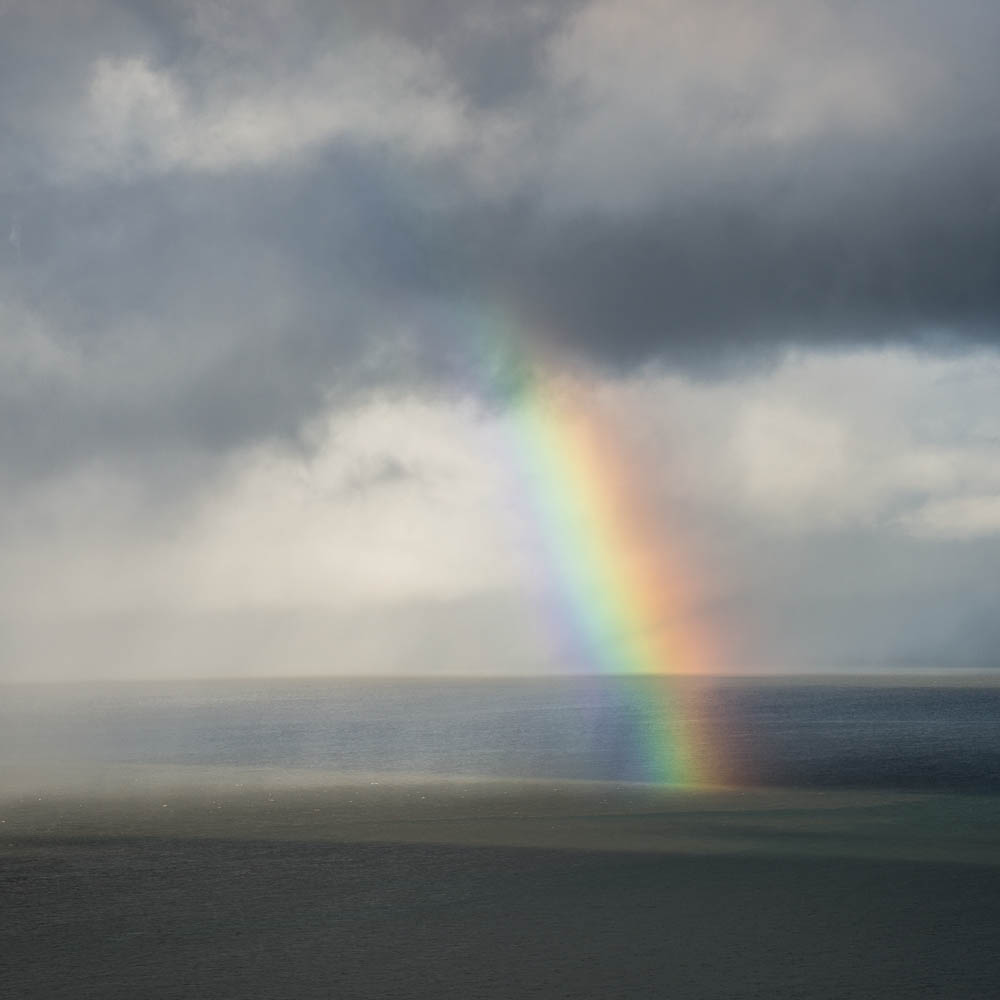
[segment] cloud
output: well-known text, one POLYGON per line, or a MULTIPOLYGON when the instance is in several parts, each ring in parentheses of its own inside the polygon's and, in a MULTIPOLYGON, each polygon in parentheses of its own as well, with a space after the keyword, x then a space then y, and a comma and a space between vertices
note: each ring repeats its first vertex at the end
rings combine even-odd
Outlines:
POLYGON ((779 156, 823 135, 836 134, 845 142, 904 129, 940 81, 865 10, 835 10, 827 4, 780 2, 750 4, 728 0, 712 3, 636 1, 624 3, 599 1, 585 7, 553 44, 551 58, 554 80, 578 91, 587 109, 560 140, 556 163, 573 182, 561 197, 611 210, 641 207, 678 183, 690 186, 698 169, 724 170, 723 160, 762 150, 779 156))
POLYGON ((99 59, 94 65, 75 151, 72 141, 66 150, 71 166, 103 172, 160 172, 180 169, 218 173, 241 168, 263 168, 292 161, 311 150, 341 139, 359 143, 384 143, 414 155, 454 149, 462 142, 463 125, 461 107, 432 62, 413 49, 397 44, 369 42, 276 83, 270 81, 256 93, 204 94, 196 104, 172 73, 152 67, 143 58, 99 59))
POLYGON ((519 336, 621 372, 650 360, 715 374, 773 362, 787 344, 996 342, 1000 312, 1000 196, 996 136, 982 123, 1000 82, 990 43, 998 24, 995 7, 968 0, 944 10, 906 0, 834 8, 822 3, 536 3, 372 4, 352 12, 305 3, 115 5, 93 2, 17 11, 16 49, 7 35, 0 119, 8 125, 0 203, 19 236, 0 263, 0 305, 8 318, 4 350, 21 358, 0 393, 13 466, 33 475, 100 458, 141 467, 143 453, 187 452, 192 463, 272 437, 291 441, 332 400, 391 385, 438 387, 455 375, 455 355, 475 318, 500 309, 519 336))
POLYGON ((537 202, 513 224, 482 223, 497 235, 484 264, 503 290, 556 339, 615 364, 659 355, 675 363, 712 367, 786 343, 858 343, 927 338, 944 332, 995 343, 1000 315, 995 266, 1000 238, 1000 191, 993 168, 1000 148, 982 116, 1000 80, 982 39, 997 32, 995 12, 972 2, 939 14, 924 4, 897 2, 833 7, 819 3, 631 3, 589 3, 554 37, 548 51, 549 88, 537 111, 548 127, 522 159, 537 202))
MULTIPOLYGON (((22 150, 12 151, 14 163, 28 163, 51 183, 76 185, 178 171, 215 175, 244 170, 287 170, 335 145, 370 148, 376 156, 391 155, 416 160, 462 157, 467 172, 489 174, 488 157, 513 124, 502 112, 489 108, 498 101, 470 76, 470 49, 486 54, 494 42, 516 60, 510 35, 532 50, 544 38, 546 19, 518 6, 482 18, 474 6, 455 18, 464 48, 446 31, 428 32, 436 18, 428 11, 424 26, 387 5, 373 4, 363 13, 319 9, 308 3, 285 3, 279 16, 267 2, 247 4, 239 11, 213 4, 168 3, 153 18, 141 5, 97 3, 87 12, 74 12, 87 27, 71 45, 45 18, 27 18, 33 31, 24 35, 42 49, 64 49, 69 56, 58 71, 59 93, 40 86, 21 87, 35 100, 31 115, 21 112, 22 150), (116 7, 124 7, 133 15, 108 24, 116 7), (539 37, 526 37, 524 21, 534 26, 539 37)), ((514 90, 513 82, 499 83, 502 72, 489 74, 501 89, 514 90)))
POLYGON ((810 411, 765 402, 751 404, 743 413, 735 435, 734 445, 748 500, 755 505, 780 515, 793 512, 807 505, 815 507, 828 504, 831 487, 842 482, 848 474, 847 442, 844 427, 835 418, 822 416, 810 411))
POLYGON ((1000 482, 998 482, 998 493, 979 496, 962 496, 929 502, 917 509, 901 516, 900 521, 907 530, 918 536, 946 539, 974 539, 986 536, 1000 536, 1000 482))
POLYGON ((643 376, 608 384, 607 393, 618 395, 651 464, 664 441, 670 442, 667 496, 692 506, 799 539, 816 532, 869 531, 926 537, 945 511, 952 511, 955 532, 963 511, 971 514, 964 530, 977 535, 990 530, 985 497, 1000 496, 1000 419, 995 402, 1000 394, 1000 363, 990 350, 947 358, 911 350, 894 348, 830 353, 790 351, 773 369, 705 383, 652 368, 643 376))
MULTIPOLYGON (((930 551, 957 591, 993 593, 965 537, 995 545, 997 340, 1000 329, 1000 143, 992 122, 1000 79, 995 53, 1000 11, 988 0, 879 0, 869 3, 607 0, 377 0, 347 7, 300 0, 53 1, 10 5, 0 56, 0 310, 0 531, 9 568, 2 589, 29 618, 51 606, 50 621, 103 617, 290 615, 315 598, 412 607, 497 599, 527 585, 516 552, 486 522, 508 523, 481 426, 504 418, 505 385, 491 386, 476 353, 490 336, 583 377, 632 430, 665 514, 674 510, 734 585, 705 599, 748 609, 754 567, 771 567, 757 588, 766 647, 779 647, 782 617, 811 620, 800 602, 828 599, 862 615, 851 590, 862 566, 873 605, 897 588, 899 620, 918 603, 934 637, 961 616, 930 580, 930 551)), ((897 648, 872 612, 858 634, 868 650, 897 648)), ((827 658, 845 647, 817 610, 827 658)))
POLYGON ((333 414, 307 457, 262 444, 241 453, 212 479, 212 487, 183 506, 156 510, 131 481, 106 468, 81 471, 34 486, 21 503, 4 507, 5 553, 0 582, 5 599, 0 619, 0 677, 25 679, 287 673, 446 673, 535 671, 552 659, 552 641, 539 614, 537 561, 513 508, 513 470, 499 461, 504 433, 499 416, 484 417, 474 406, 410 401, 373 401, 347 413, 333 414))
MULTIPOLYGON (((516 415, 444 396, 375 399, 346 411, 333 406, 305 454, 266 443, 241 450, 183 505, 156 509, 129 476, 94 467, 36 485, 4 510, 5 559, 0 572, 7 673, 44 661, 71 675, 74 656, 85 673, 268 671, 301 670, 532 670, 562 662, 546 608, 558 581, 538 551, 538 501, 514 450, 516 415), (516 651, 485 637, 518 634, 516 651)), ((588 389, 611 437, 630 458, 631 488, 641 491, 660 518, 684 576, 689 613, 721 640, 727 669, 915 663, 931 654, 945 658, 957 632, 964 665, 986 665, 988 610, 1000 597, 996 576, 1000 458, 996 405, 1000 368, 986 354, 945 359, 900 350, 792 354, 770 371, 707 382, 653 367, 624 378, 593 374, 588 389)))
POLYGON ((335 418, 320 431, 308 458, 268 444, 248 449, 213 478, 211 492, 181 511, 164 510, 156 517, 142 494, 108 469, 88 469, 36 487, 23 500, 13 524, 14 506, 8 506, 6 528, 18 532, 9 542, 3 584, 7 613, 44 618, 52 608, 71 615, 144 614, 156 608, 195 613, 257 608, 265 612, 315 606, 339 611, 419 601, 454 600, 479 592, 513 590, 524 583, 524 559, 509 508, 507 473, 490 456, 499 452, 497 423, 476 417, 473 408, 411 401, 373 402, 335 418))
POLYGON ((995 619, 990 610, 1000 598, 994 565, 1000 546, 996 517, 1000 486, 1000 369, 993 351, 947 357, 896 348, 829 352, 793 350, 772 370, 705 382, 655 368, 629 378, 607 380, 598 391, 605 411, 615 414, 662 515, 697 558, 695 562, 706 581, 701 605, 713 630, 728 643, 732 669, 858 669, 896 667, 995 667, 995 619))

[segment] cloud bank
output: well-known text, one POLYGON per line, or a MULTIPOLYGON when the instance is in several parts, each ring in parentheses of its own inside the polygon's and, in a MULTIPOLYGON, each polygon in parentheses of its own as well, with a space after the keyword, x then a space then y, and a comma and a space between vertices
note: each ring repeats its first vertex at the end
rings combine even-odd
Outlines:
POLYGON ((1000 311, 1000 194, 995 167, 1000 145, 990 112, 1000 83, 994 55, 1000 20, 993 5, 967 0, 944 9, 912 0, 834 6, 820 2, 617 3, 365 5, 365 12, 306 3, 128 5, 93 2, 17 7, 8 33, 0 118, 6 125, 2 201, 18 236, 0 275, 8 355, 5 423, 19 439, 29 418, 54 463, 118 436, 108 425, 127 421, 134 442, 224 448, 271 432, 287 436, 348 382, 392 380, 394 354, 409 352, 405 375, 428 380, 455 346, 434 327, 442 311, 503 302, 529 332, 618 370, 654 358, 707 370, 764 356, 786 344, 996 341, 1000 311), (41 397, 56 394, 63 412, 49 418, 71 432, 36 426, 41 397))
MULTIPOLYGON (((590 377, 677 459, 690 491, 663 500, 693 509, 691 534, 722 540, 736 606, 762 538, 799 553, 803 579, 818 580, 835 562, 826 540, 878 537, 915 579, 953 558, 969 609, 981 606, 984 585, 970 544, 992 544, 998 529, 994 360, 1000 332, 1000 137, 995 125, 1000 9, 988 0, 879 0, 865 5, 804 0, 462 0, 323 4, 307 0, 54 1, 9 4, 0 57, 0 399, 0 540, 13 555, 3 591, 12 617, 168 613, 298 613, 337 594, 362 602, 483 601, 507 608, 525 579, 517 558, 485 547, 479 508, 504 521, 486 471, 458 456, 463 429, 503 419, 503 390, 469 369, 478 329, 498 315, 526 354, 590 377), (287 470, 337 468, 337 485, 315 502, 295 493, 287 470), (406 436, 428 427, 450 458, 418 462, 406 436), (180 601, 178 579, 199 580, 204 600, 180 601), (428 514, 427 495, 449 496, 447 517, 428 514), (240 564, 240 546, 267 564, 269 576, 240 564), (285 544, 279 524, 299 525, 285 544)), ((780 572, 744 616, 777 621, 784 600, 780 572)), ((884 630, 873 624, 857 645, 874 651, 884 630)), ((816 639, 828 661, 851 643, 816 639)), ((777 624, 755 656, 779 645, 777 624)), ((803 634, 835 629, 828 616, 803 634)), ((880 594, 903 584, 890 573, 880 594)))

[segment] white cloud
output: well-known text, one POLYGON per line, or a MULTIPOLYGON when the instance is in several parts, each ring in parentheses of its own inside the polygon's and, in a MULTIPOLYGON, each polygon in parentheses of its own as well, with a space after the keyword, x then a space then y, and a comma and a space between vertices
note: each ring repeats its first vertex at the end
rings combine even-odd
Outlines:
MULTIPOLYGON (((386 398, 332 418, 309 459, 266 445, 236 455, 205 501, 157 515, 127 477, 97 465, 36 486, 18 511, 8 510, 0 588, 4 595, 7 660, 23 671, 39 656, 65 673, 111 669, 182 672, 427 669, 446 659, 453 669, 508 669, 503 648, 479 649, 477 637, 512 630, 524 635, 515 662, 529 670, 551 661, 556 637, 539 627, 544 605, 537 597, 554 582, 531 545, 530 500, 511 443, 509 418, 453 399, 386 398), (350 660, 348 666, 330 666, 331 648, 350 660), (448 631, 450 613, 464 622, 459 633, 448 631), (427 608, 444 608, 434 622, 425 621, 427 608)), ((974 552, 953 556, 944 585, 939 580, 943 543, 1000 535, 1000 361, 989 353, 947 359, 894 350, 828 354, 791 354, 772 372, 706 383, 651 370, 623 380, 594 375, 592 412, 630 459, 634 490, 648 497, 668 525, 671 556, 695 572, 684 586, 715 629, 739 632, 741 608, 751 593, 756 616, 812 599, 816 608, 857 599, 859 572, 866 577, 864 602, 901 607, 902 595, 955 588, 965 573, 980 573, 974 552), (869 537, 893 547, 893 561, 873 553, 866 569, 858 540, 869 537)), ((869 620, 871 642, 892 642, 869 620)))
POLYGON ((639 205, 682 178, 690 188, 706 170, 726 169, 731 157, 766 148, 770 157, 796 144, 825 134, 872 135, 894 130, 909 119, 937 78, 928 61, 898 47, 862 8, 849 10, 810 0, 749 4, 734 0, 706 3, 701 0, 599 0, 584 7, 568 30, 555 39, 550 59, 553 82, 576 96, 586 110, 559 141, 553 162, 545 167, 556 182, 551 191, 557 200, 619 208, 639 205))
POLYGON ((308 458, 264 445, 236 455, 202 501, 157 512, 129 479, 104 466, 91 466, 35 486, 0 526, 6 534, 0 588, 4 596, 0 674, 12 678, 355 672, 456 672, 537 670, 554 655, 537 600, 538 567, 512 499, 513 471, 502 458, 503 422, 451 401, 375 400, 349 414, 339 413, 316 439, 318 449, 308 458))
POLYGON ((61 158, 68 171, 128 173, 185 170, 219 173, 232 169, 259 168, 292 161, 337 139, 366 143, 390 143, 418 156, 451 152, 469 139, 469 126, 458 96, 433 58, 401 42, 373 39, 324 57, 315 62, 272 79, 217 76, 199 93, 184 75, 154 66, 146 57, 100 58, 94 65, 79 120, 69 127, 61 158))
POLYGON ((517 586, 518 568, 504 506, 504 478, 492 457, 494 431, 459 409, 411 401, 393 404, 376 403, 337 423, 326 448, 306 465, 265 450, 253 455, 226 492, 217 498, 196 531, 197 599, 206 604, 289 606, 313 605, 366 606, 423 599, 452 599, 517 586))
POLYGON ((301 37, 296 45, 268 42, 283 19, 279 7, 262 6, 247 20, 223 5, 195 5, 189 24, 203 40, 200 55, 170 66, 156 64, 145 54, 106 56, 93 62, 80 105, 51 140, 65 172, 122 174, 184 170, 215 173, 293 163, 336 141, 385 144, 414 157, 449 157, 486 191, 542 183, 555 204, 569 200, 577 207, 639 205, 683 179, 687 185, 747 151, 781 149, 824 134, 883 133, 907 122, 939 80, 929 61, 894 44, 862 10, 846 12, 812 0, 748 6, 736 0, 708 4, 687 0, 599 0, 586 6, 550 44, 541 73, 550 86, 528 108, 502 110, 470 106, 440 56, 398 38, 344 32, 319 54, 301 37))
MULTIPOLYGON (((349 607, 464 596, 536 586, 538 566, 529 550, 524 491, 506 420, 445 398, 425 401, 385 398, 334 418, 309 460, 266 444, 235 456, 207 501, 161 531, 147 524, 137 537, 130 536, 130 505, 144 503, 127 479, 108 467, 81 467, 58 480, 40 483, 29 499, 31 532, 5 553, 5 579, 36 580, 31 586, 5 586, 9 599, 27 614, 62 606, 82 613, 117 608, 349 607)), ((925 537, 966 537, 1000 532, 995 517, 1000 495, 1000 361, 988 354, 943 359, 895 350, 822 355, 793 353, 774 371, 727 381, 701 382, 652 370, 628 379, 596 378, 590 388, 612 435, 631 456, 636 488, 649 494, 665 514, 686 509, 704 527, 732 517, 774 533, 879 529, 925 537)))
POLYGON ((847 436, 844 426, 833 416, 795 407, 763 401, 749 405, 741 415, 734 434, 735 459, 739 466, 747 498, 752 503, 778 516, 797 511, 805 505, 816 506, 824 503, 830 492, 844 489, 844 478, 850 473, 847 436))
MULTIPOLYGON (((655 372, 608 388, 618 399, 618 409, 648 453, 649 468, 661 467, 663 493, 727 516, 737 515, 776 531, 805 532, 834 529, 882 528, 921 535, 944 534, 943 524, 969 514, 969 523, 962 531, 980 533, 993 529, 982 499, 1000 495, 1000 361, 991 351, 947 358, 898 349, 829 353, 790 352, 776 369, 743 379, 703 383, 655 372)), ((953 525, 950 538, 962 533, 953 525)))
POLYGON ((997 493, 981 496, 960 496, 930 501, 915 510, 901 515, 899 521, 903 528, 914 535, 935 539, 963 540, 991 536, 1000 536, 1000 483, 998 483, 997 493))
POLYGON ((325 444, 309 461, 266 445, 240 455, 207 504, 158 530, 149 525, 135 538, 128 531, 130 504, 142 501, 126 482, 103 469, 85 469, 41 488, 31 502, 35 529, 22 548, 8 551, 5 565, 9 585, 6 609, 31 616, 150 611, 286 610, 300 608, 356 609, 419 600, 450 600, 478 593, 515 589, 524 582, 524 553, 517 548, 517 530, 507 506, 509 483, 497 460, 496 425, 475 419, 464 408, 413 401, 377 402, 337 419, 325 444))

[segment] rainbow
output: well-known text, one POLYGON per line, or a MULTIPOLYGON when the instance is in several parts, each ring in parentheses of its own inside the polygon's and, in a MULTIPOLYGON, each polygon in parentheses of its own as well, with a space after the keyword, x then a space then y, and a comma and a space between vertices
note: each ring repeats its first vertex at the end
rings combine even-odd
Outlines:
POLYGON ((714 783, 708 734, 700 730, 700 687, 676 676, 707 673, 711 659, 710 643, 690 621, 690 574, 664 535, 662 515, 652 509, 639 462, 630 461, 622 437, 595 397, 561 367, 547 362, 537 344, 519 336, 516 323, 494 321, 484 327, 480 347, 489 384, 510 405, 511 452, 531 509, 535 547, 541 554, 559 609, 560 634, 574 668, 633 678, 629 685, 647 781, 678 787, 714 783))

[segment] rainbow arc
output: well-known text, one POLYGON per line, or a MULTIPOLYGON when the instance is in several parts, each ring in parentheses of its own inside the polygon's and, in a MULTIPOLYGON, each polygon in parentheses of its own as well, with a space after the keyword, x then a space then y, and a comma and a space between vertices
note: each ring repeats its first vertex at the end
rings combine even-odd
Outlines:
POLYGON ((716 779, 710 751, 712 740, 703 727, 699 688, 687 678, 710 671, 711 644, 696 624, 692 611, 691 574, 665 533, 663 519, 650 502, 649 480, 640 463, 630 457, 622 436, 595 396, 544 358, 536 345, 519 336, 517 323, 493 320, 482 332, 482 360, 491 389, 501 388, 510 407, 512 451, 549 582, 560 607, 559 623, 572 669, 636 678, 630 685, 647 780, 679 787, 711 783, 716 779))

